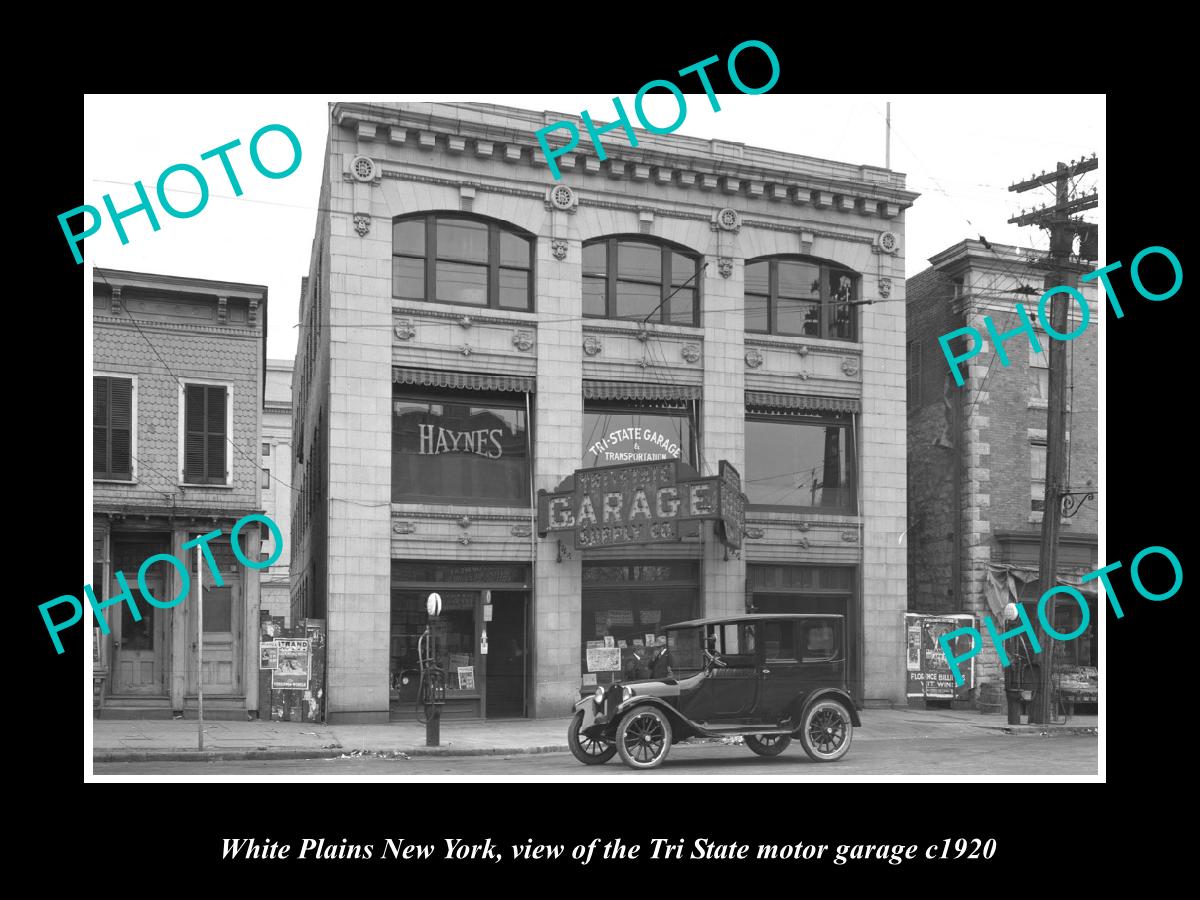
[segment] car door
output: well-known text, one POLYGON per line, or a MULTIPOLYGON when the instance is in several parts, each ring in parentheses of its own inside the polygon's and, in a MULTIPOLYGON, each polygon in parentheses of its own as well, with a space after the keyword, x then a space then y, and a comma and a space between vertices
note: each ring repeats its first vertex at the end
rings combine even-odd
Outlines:
POLYGON ((754 717, 756 721, 775 724, 786 717, 793 700, 803 689, 806 678, 806 666, 801 661, 798 640, 798 623, 796 619, 764 620, 758 623, 760 639, 759 645, 760 661, 758 670, 759 682, 754 717))
POLYGON ((834 688, 845 689, 846 659, 843 647, 843 620, 839 617, 805 619, 799 622, 799 632, 800 675, 799 680, 800 690, 806 695, 819 688, 834 688))
POLYGON ((715 725, 744 721, 752 715, 756 699, 759 675, 756 651, 756 623, 728 623, 718 626, 708 626, 718 657, 727 665, 709 668, 699 686, 680 697, 680 711, 691 720, 715 725))

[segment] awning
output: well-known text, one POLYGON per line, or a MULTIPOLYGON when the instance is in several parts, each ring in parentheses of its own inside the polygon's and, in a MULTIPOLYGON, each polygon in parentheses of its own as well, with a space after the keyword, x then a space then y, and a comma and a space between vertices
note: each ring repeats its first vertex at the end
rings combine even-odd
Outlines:
POLYGON ((683 401, 700 399, 701 391, 700 386, 655 383, 612 381, 596 381, 584 380, 583 385, 583 395, 585 399, 616 400, 666 400, 683 401))
POLYGON ((747 391, 745 395, 747 408, 756 411, 778 413, 811 412, 856 413, 861 412, 861 402, 855 398, 835 398, 807 395, 787 394, 759 391, 747 391))
POLYGON ((393 383, 422 386, 487 391, 535 392, 535 379, 531 377, 509 375, 487 374, 393 367, 393 383))

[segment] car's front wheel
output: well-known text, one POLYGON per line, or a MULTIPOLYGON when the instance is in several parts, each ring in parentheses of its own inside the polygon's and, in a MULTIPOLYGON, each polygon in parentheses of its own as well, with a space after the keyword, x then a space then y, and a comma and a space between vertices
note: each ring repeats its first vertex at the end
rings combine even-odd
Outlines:
POLYGON ((642 705, 628 711, 619 724, 616 736, 617 748, 625 764, 636 769, 650 769, 658 766, 665 760, 673 740, 672 728, 666 714, 652 705, 642 705))
POLYGON ((844 756, 850 747, 853 733, 853 726, 849 713, 843 704, 834 700, 822 700, 813 704, 806 713, 798 736, 806 753, 816 762, 829 762, 837 760, 844 756))
POLYGON ((567 737, 570 750, 577 760, 587 765, 597 765, 605 763, 611 759, 617 752, 617 747, 580 733, 585 713, 581 709, 575 715, 568 727, 567 737))
POLYGON ((747 747, 758 756, 771 757, 777 756, 783 752, 791 742, 791 736, 784 734, 766 734, 762 735, 746 735, 744 739, 747 747))

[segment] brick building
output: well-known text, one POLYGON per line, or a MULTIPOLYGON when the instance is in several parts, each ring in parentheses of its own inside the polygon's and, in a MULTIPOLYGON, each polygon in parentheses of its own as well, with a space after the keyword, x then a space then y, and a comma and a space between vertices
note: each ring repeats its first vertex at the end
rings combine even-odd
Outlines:
MULTIPOLYGON (((207 564, 202 568, 204 613, 203 683, 206 716, 240 718, 257 710, 259 575, 236 560, 228 534, 244 515, 261 511, 258 460, 265 360, 267 289, 262 286, 95 268, 93 279, 93 458, 94 586, 98 600, 121 594, 114 573, 125 572, 141 617, 138 621, 128 601, 105 609, 110 634, 99 639, 101 715, 165 717, 174 711, 194 714, 197 703, 197 605, 192 594, 170 609, 154 608, 140 596, 137 577, 143 561, 154 554, 171 554, 190 563, 194 590, 194 550, 183 551, 183 543, 219 528, 223 537, 209 543, 224 583, 218 587, 207 564)), ((173 566, 162 561, 146 570, 149 593, 163 602, 181 595, 183 578, 173 566)), ((259 522, 244 527, 238 536, 245 556, 257 560, 260 547, 259 522)))
MULTIPOLYGON (((1049 340, 1037 321, 1037 303, 1044 289, 1043 253, 966 239, 931 258, 931 267, 908 280, 908 489, 910 501, 908 544, 909 607, 912 612, 989 614, 997 624, 1011 595, 1028 602, 1032 620, 1043 589, 1039 580, 1039 546, 1044 497, 1049 340), (1034 323, 1043 352, 1035 353, 1024 333, 1003 342, 1011 364, 1002 367, 987 339, 981 353, 963 365, 964 386, 957 387, 937 337, 968 324, 987 337, 983 317, 990 316, 999 333, 1019 326, 1014 303, 1022 302, 1034 323)), ((1093 319, 1082 335, 1068 343, 1068 483, 1072 492, 1086 492, 1096 487, 1098 454, 1096 289, 1093 282, 1077 286, 1088 299, 1093 319)), ((1063 518, 1057 579, 1078 587, 1090 601, 1091 627, 1081 638, 1054 646, 1056 666, 1097 666, 1095 582, 1079 586, 1079 577, 1097 568, 1097 506, 1094 499, 1084 503, 1073 516, 1063 518)), ((977 687, 1003 682, 1002 668, 990 640, 975 661, 977 687)), ((1073 602, 1061 603, 1055 629, 1068 634, 1079 624, 1081 613, 1073 602)), ((1079 325, 1081 313, 1071 302, 1069 332, 1079 325)))
POLYGON ((261 571, 261 608, 274 616, 282 616, 290 628, 290 529, 292 498, 290 484, 292 464, 291 430, 292 426, 292 361, 268 359, 267 363, 262 418, 260 473, 262 505, 266 513, 278 526, 283 537, 283 551, 274 564, 261 571))
POLYGON ((855 304, 859 300, 903 300, 903 212, 915 199, 899 173, 729 143, 638 132, 636 149, 616 130, 605 137, 607 160, 586 144, 557 160, 564 177, 552 179, 534 137, 535 130, 570 116, 486 105, 341 103, 331 106, 329 145, 302 311, 294 383, 293 616, 327 617, 329 721, 377 721, 414 714, 416 647, 429 591, 441 593, 447 630, 439 660, 450 676, 446 717, 565 715, 583 690, 611 673, 588 672, 584 649, 607 638, 631 655, 656 626, 701 616, 757 610, 838 612, 846 616, 854 696, 863 704, 904 702, 905 520, 904 318, 901 303, 855 304), (745 549, 727 553, 705 521, 673 543, 575 550, 555 535, 537 536, 535 491, 553 491, 579 468, 668 458, 709 477, 724 459, 740 470, 748 502, 745 549))

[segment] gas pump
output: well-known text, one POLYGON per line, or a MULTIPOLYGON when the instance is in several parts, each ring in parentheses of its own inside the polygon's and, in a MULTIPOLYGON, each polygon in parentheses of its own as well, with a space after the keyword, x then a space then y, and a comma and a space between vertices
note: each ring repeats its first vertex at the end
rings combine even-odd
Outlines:
POLYGON ((433 747, 440 746, 440 720, 442 708, 445 702, 446 672, 436 664, 434 626, 441 609, 441 596, 434 591, 427 599, 427 611, 429 621, 423 634, 419 637, 417 646, 420 674, 417 702, 417 718, 426 725, 426 746, 433 747), (424 708, 424 718, 420 717, 422 704, 424 708))

